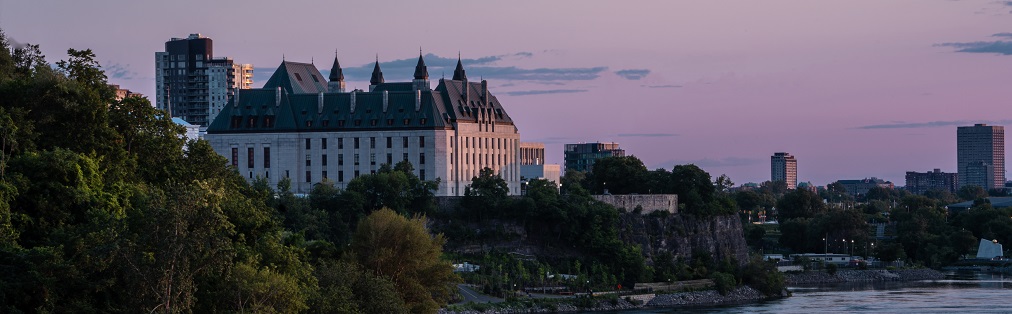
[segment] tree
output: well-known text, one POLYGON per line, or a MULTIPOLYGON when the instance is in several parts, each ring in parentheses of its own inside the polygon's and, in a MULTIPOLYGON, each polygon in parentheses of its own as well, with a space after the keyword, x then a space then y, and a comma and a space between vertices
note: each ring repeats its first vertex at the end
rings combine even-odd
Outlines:
POLYGON ((687 210, 703 210, 714 198, 715 188, 709 174, 693 164, 687 165, 678 165, 673 168, 672 177, 673 193, 678 195, 679 204, 683 204, 687 210))
POLYGON ((481 221, 489 216, 499 215, 505 207, 509 200, 508 196, 509 190, 506 181, 499 175, 494 173, 492 169, 486 167, 481 170, 478 176, 472 178, 472 183, 465 187, 464 199, 460 202, 464 208, 476 215, 477 220, 481 221))
POLYGON ((796 189, 784 195, 781 200, 777 202, 777 209, 780 221, 784 221, 796 218, 812 218, 817 214, 826 211, 826 205, 819 196, 815 193, 805 189, 796 189))
POLYGON ((957 194, 959 198, 965 201, 971 201, 979 199, 988 197, 987 191, 982 187, 975 185, 966 185, 959 188, 957 194))
POLYGON ((440 259, 445 241, 442 235, 431 236, 425 226, 427 221, 424 217, 411 219, 405 218, 388 209, 381 209, 366 217, 358 226, 351 245, 355 260, 365 269, 377 276, 391 279, 412 313, 433 313, 449 299, 454 284, 460 282, 460 278, 452 272, 452 266, 446 261, 440 259))
POLYGON ((644 180, 647 174, 647 169, 639 159, 634 156, 624 156, 622 157, 607 157, 596 160, 593 166, 593 171, 588 175, 592 185, 591 189, 595 194, 602 193, 606 190, 612 194, 618 194, 647 193, 647 189, 644 185, 644 180))

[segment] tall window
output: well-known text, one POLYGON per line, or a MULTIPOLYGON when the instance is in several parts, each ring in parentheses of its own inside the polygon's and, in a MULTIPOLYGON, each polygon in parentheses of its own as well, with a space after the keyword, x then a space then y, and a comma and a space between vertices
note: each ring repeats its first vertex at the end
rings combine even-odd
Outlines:
POLYGON ((403 153, 403 161, 408 161, 408 153, 403 153))
POLYGON ((386 148, 392 148, 392 137, 387 137, 386 140, 386 148))
POLYGON ((425 180, 426 180, 425 174, 425 170, 423 169, 419 169, 419 179, 424 181, 425 180))
POLYGON ((419 147, 425 147, 425 138, 424 136, 420 136, 419 139, 419 147))
POLYGON ((386 156, 386 162, 388 165, 392 165, 392 155, 391 153, 387 153, 386 156))
POLYGON ((338 182, 343 182, 344 180, 344 175, 343 171, 339 171, 338 174, 338 182))
POLYGON ((254 148, 250 147, 247 150, 248 163, 247 164, 248 168, 254 168, 254 148))
POLYGON ((328 173, 325 169, 323 172, 322 170, 322 179, 327 179, 328 177, 328 173))
POLYGON ((338 154, 338 158, 337 163, 338 161, 338 166, 342 166, 344 165, 343 160, 343 154, 338 154))
POLYGON ((376 154, 374 153, 370 153, 370 165, 375 166, 376 164, 376 154))
POLYGON ((305 141, 305 149, 307 150, 311 149, 311 140, 310 138, 306 138, 305 141))
POLYGON ((419 156, 419 165, 424 165, 425 163, 425 155, 424 153, 420 153, 419 156))
POLYGON ((402 138, 403 148, 408 148, 408 137, 404 137, 402 138))
POLYGON ((370 137, 370 147, 371 149, 375 149, 376 145, 376 138, 374 137, 370 137))
POLYGON ((354 165, 357 166, 361 163, 360 162, 359 154, 354 154, 354 165))
POLYGON ((263 150, 263 160, 264 168, 270 168, 270 147, 264 147, 263 150))
POLYGON ((343 149, 343 138, 339 138, 337 139, 338 141, 338 149, 343 149))
POLYGON ((323 149, 327 149, 327 138, 321 138, 321 148, 323 149))
POLYGON ((238 166, 238 148, 233 147, 232 150, 232 166, 237 168, 238 166))
POLYGON ((354 149, 359 149, 360 145, 360 140, 357 136, 355 139, 354 137, 354 149))
MULTIPOLYGON (((326 153, 321 156, 321 166, 327 166, 328 160, 326 153)), ((325 175, 324 177, 326 177, 325 175)))
POLYGON ((311 183, 311 171, 306 171, 305 182, 309 183, 310 181, 311 183))

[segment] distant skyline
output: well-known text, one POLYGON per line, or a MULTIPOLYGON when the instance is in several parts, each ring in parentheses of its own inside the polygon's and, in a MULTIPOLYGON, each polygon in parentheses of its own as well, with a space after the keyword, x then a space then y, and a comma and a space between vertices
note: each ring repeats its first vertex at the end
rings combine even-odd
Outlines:
POLYGON ((266 2, 226 1, 0 1, 0 26, 10 39, 40 45, 50 64, 66 58, 66 48, 93 49, 112 83, 154 97, 154 55, 168 39, 197 32, 214 39, 214 54, 255 65, 255 86, 262 85, 282 60, 313 62, 326 74, 337 49, 350 88, 367 89, 372 62, 378 55, 386 81, 409 81, 421 47, 433 82, 451 73, 459 51, 470 79, 485 78, 517 124, 523 141, 545 142, 547 163, 562 163, 564 143, 615 141, 652 169, 694 162, 715 177, 726 173, 737 184, 770 180, 770 155, 784 150, 798 159, 798 181, 823 185, 839 179, 882 178, 903 186, 905 171, 956 171, 956 127, 981 123, 1012 126, 1012 1, 640 1, 636 2, 564 1, 459 2, 455 1, 338 3, 327 1, 266 2))

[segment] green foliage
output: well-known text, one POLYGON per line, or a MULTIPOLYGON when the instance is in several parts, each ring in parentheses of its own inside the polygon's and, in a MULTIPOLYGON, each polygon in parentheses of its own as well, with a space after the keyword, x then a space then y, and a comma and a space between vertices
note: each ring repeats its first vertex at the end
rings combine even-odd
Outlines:
POLYGON ((786 194, 777 203, 778 216, 780 221, 785 221, 796 218, 813 218, 818 214, 826 211, 827 207, 818 194, 805 189, 796 189, 786 194))
POLYGON ((601 194, 606 189, 612 194, 618 194, 645 193, 644 178, 647 173, 647 169, 639 159, 634 156, 626 156, 622 157, 607 157, 596 160, 593 166, 593 170, 589 175, 589 179, 592 185, 589 189, 596 194, 601 194))
POLYGON ((760 255, 753 255, 742 271, 742 282, 754 288, 767 296, 780 296, 786 287, 786 281, 782 273, 777 270, 775 264, 764 260, 760 255))
POLYGON ((964 185, 958 189, 957 194, 959 198, 965 201, 971 201, 988 197, 988 192, 982 187, 975 185, 964 185))
POLYGON ((447 262, 440 259, 445 241, 442 235, 430 236, 425 226, 426 218, 407 219, 388 209, 381 209, 366 217, 358 226, 351 245, 355 260, 365 269, 380 277, 390 278, 395 284, 399 293, 404 299, 406 307, 413 313, 432 313, 441 306, 445 305, 450 296, 454 284, 460 282, 460 278, 452 272, 452 266, 447 262))
POLYGON ((716 290, 722 295, 726 295, 736 288, 737 284, 735 277, 731 274, 724 273, 720 272, 716 272, 710 277, 714 282, 716 290))
POLYGON ((826 273, 832 276, 836 275, 836 274, 838 270, 838 266, 834 263, 827 263, 825 269, 826 269, 826 273))

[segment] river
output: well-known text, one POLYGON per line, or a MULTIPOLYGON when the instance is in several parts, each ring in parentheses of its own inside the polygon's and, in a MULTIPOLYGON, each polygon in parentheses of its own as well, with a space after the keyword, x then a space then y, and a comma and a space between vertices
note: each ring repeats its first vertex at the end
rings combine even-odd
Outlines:
POLYGON ((850 283, 828 286, 788 287, 793 293, 792 297, 766 302, 722 307, 679 309, 654 309, 620 312, 624 314, 641 313, 829 313, 979 313, 1012 312, 1012 276, 1006 275, 982 273, 948 273, 945 280, 898 283, 850 283))

